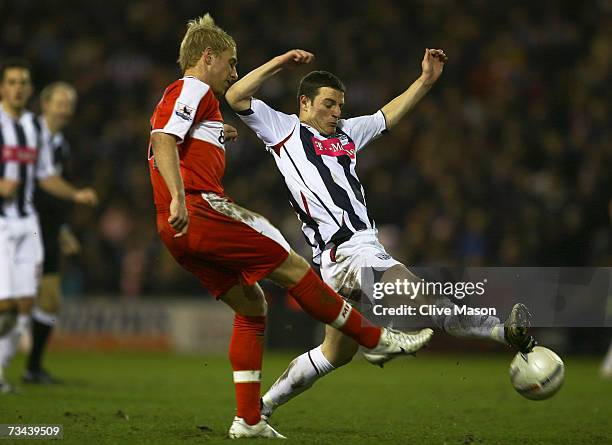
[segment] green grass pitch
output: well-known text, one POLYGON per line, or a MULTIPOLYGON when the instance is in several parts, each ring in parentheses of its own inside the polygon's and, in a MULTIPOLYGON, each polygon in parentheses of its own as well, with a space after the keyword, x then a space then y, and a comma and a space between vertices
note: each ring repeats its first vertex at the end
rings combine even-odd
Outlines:
MULTIPOLYGON (((442 355, 423 353, 419 357, 396 360, 381 370, 360 359, 318 382, 313 389, 277 411, 271 422, 293 444, 612 444, 612 381, 599 378, 597 359, 567 358, 565 385, 553 399, 542 402, 527 401, 515 393, 509 382, 508 368, 512 355, 442 355)), ((50 353, 48 367, 66 380, 66 384, 49 387, 20 386, 22 394, 0 396, 0 423, 39 424, 63 424, 64 438, 52 443, 75 444, 229 444, 225 436, 234 413, 234 399, 229 363, 225 357, 191 357, 154 354, 50 353)), ((264 389, 268 387, 291 359, 291 355, 267 353, 264 362, 264 389)), ((23 357, 19 357, 9 369, 8 377, 15 382, 23 366, 23 357)), ((263 442, 259 439, 239 441, 245 444, 263 442)))

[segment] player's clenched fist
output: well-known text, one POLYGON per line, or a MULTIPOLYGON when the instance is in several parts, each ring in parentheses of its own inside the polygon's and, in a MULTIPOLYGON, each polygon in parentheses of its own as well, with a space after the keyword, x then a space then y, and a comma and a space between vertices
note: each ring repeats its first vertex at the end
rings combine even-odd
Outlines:
POLYGON ((96 192, 91 188, 84 188, 77 191, 74 195, 74 201, 77 203, 86 205, 93 206, 97 205, 98 201, 98 197, 96 192))
POLYGON ((435 83, 442 73, 445 64, 448 60, 448 58, 442 49, 431 49, 427 48, 425 51, 422 62, 422 80, 428 85, 435 83))
POLYGON ((236 128, 231 125, 224 123, 223 126, 224 135, 224 139, 227 143, 229 141, 231 142, 236 141, 238 137, 238 132, 236 128))
POLYGON ((186 206, 185 200, 178 198, 172 198, 170 206, 170 215, 168 219, 168 222, 177 233, 174 236, 175 238, 183 236, 187 233, 189 222, 188 212, 186 206))
POLYGON ((284 54, 277 57, 280 65, 286 68, 292 68, 296 67, 300 65, 307 64, 313 61, 315 57, 313 53, 299 49, 295 49, 289 51, 284 54))

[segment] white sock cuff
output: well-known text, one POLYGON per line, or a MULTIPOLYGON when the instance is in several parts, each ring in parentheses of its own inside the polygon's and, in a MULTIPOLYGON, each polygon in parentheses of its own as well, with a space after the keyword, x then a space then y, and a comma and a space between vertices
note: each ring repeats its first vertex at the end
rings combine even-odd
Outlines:
POLYGON ((261 382, 261 370, 242 370, 240 371, 233 371, 233 377, 234 383, 246 383, 261 382))
POLYGON ((271 415, 271 413, 278 405, 278 404, 274 402, 274 400, 270 397, 270 393, 268 391, 267 393, 263 395, 261 399, 265 410, 266 408, 270 411, 269 415, 271 415))
POLYGON ((32 313, 32 318, 40 323, 44 324, 48 326, 55 326, 58 318, 57 314, 52 314, 48 312, 44 311, 37 306, 34 306, 32 313))
POLYGON ((317 371, 318 375, 322 376, 327 374, 335 369, 333 365, 327 360, 322 351, 322 347, 320 344, 318 347, 313 349, 307 353, 311 362, 317 371))
POLYGON ((338 316, 330 325, 331 326, 337 329, 342 328, 348 319, 352 310, 352 306, 345 300, 343 300, 343 305, 338 316))
POLYGON ((505 338, 505 334, 504 325, 502 324, 498 324, 492 328, 491 334, 491 338, 494 340, 499 342, 503 344, 508 344, 505 338))

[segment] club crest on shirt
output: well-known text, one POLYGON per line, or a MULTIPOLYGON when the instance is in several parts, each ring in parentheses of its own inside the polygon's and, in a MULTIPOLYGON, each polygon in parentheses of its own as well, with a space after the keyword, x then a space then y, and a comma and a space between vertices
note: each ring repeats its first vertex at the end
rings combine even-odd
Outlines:
POLYGON ((324 155, 337 157, 339 156, 348 155, 351 159, 355 158, 355 145, 346 135, 342 134, 337 137, 320 140, 312 136, 312 142, 317 155, 324 155))
POLYGON ((181 118, 188 121, 194 120, 193 119, 195 113, 195 109, 193 107, 189 107, 188 105, 178 102, 177 101, 175 112, 176 115, 181 118))

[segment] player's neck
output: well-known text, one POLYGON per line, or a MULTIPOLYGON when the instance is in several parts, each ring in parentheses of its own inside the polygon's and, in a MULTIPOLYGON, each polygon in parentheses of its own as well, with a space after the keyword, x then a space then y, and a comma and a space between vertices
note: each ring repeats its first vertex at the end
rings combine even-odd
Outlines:
POLYGON ((202 81, 203 82, 208 83, 206 80, 206 76, 204 70, 200 68, 197 64, 196 66, 186 69, 184 73, 184 77, 194 77, 202 81))
POLYGON ((20 118, 24 111, 24 108, 16 107, 12 107, 8 104, 3 101, 1 102, 2 108, 10 117, 16 119, 20 118))
POLYGON ((312 122, 303 118, 300 118, 300 122, 314 129, 319 132, 322 136, 330 136, 330 134, 326 133, 325 132, 323 129, 319 128, 315 122, 312 122))
POLYGON ((57 133, 61 130, 60 125, 52 118, 47 115, 43 114, 43 117, 46 125, 51 135, 55 135, 57 133))
POLYGON ((210 80, 215 80, 210 78, 211 74, 204 66, 200 61, 196 66, 187 69, 184 73, 184 77, 194 77, 206 84, 210 87, 214 94, 220 101, 224 94, 216 91, 213 87, 213 82, 210 80))

